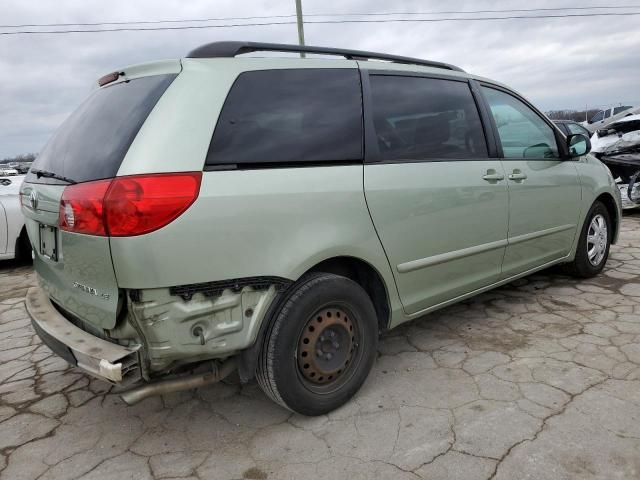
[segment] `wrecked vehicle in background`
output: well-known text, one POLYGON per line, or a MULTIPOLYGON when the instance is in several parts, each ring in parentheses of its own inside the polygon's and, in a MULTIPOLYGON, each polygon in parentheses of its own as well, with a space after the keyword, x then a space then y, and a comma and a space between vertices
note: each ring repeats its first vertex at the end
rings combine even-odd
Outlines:
POLYGON ((609 108, 605 110, 601 110, 594 115, 588 121, 583 123, 583 126, 592 133, 593 133, 599 129, 606 128, 611 124, 618 121, 620 119, 632 115, 640 114, 640 107, 635 107, 627 105, 628 106, 621 106, 609 108))
POLYGON ((618 179, 623 199, 628 199, 623 206, 635 206, 640 204, 640 186, 638 182, 640 175, 640 114, 625 117, 595 132, 591 139, 592 147, 591 153, 605 163, 611 171, 613 176, 618 179))

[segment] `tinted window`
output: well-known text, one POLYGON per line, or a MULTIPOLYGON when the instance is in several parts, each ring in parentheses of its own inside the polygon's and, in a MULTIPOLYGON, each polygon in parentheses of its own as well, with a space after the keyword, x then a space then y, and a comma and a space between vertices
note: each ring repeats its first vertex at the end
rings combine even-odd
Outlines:
POLYGON ((415 77, 372 75, 370 79, 372 96, 374 125, 381 157, 383 160, 406 159, 452 159, 479 158, 488 156, 484 134, 478 112, 468 84, 464 82, 415 77))
MULTIPOLYGON (((113 177, 115 176, 127 151, 148 115, 176 75, 158 75, 135 79, 98 89, 64 122, 34 162, 31 168, 45 170, 82 182, 113 177)), ((57 183, 57 180, 43 178, 37 179, 35 175, 30 173, 26 181, 44 183, 57 183)))
POLYGON ((509 94, 494 89, 482 87, 488 101, 498 132, 505 158, 558 158, 559 154, 553 129, 534 111, 521 101, 509 94))
POLYGON ((587 136, 588 139, 591 135, 588 130, 585 129, 585 128, 578 124, 574 123, 567 123, 566 126, 568 130, 569 134, 581 134, 587 136))
POLYGON ((568 128, 564 122, 562 122, 554 121, 554 124, 558 127, 560 131, 566 135, 569 134, 568 128))
POLYGON ((613 111, 613 114, 616 115, 622 112, 631 108, 633 107, 629 106, 621 106, 619 107, 615 107, 613 111))
POLYGON ((272 163, 291 164, 303 162, 349 161, 362 159, 362 117, 361 94, 358 71, 354 69, 299 69, 246 72, 240 75, 234 84, 226 100, 218 121, 209 150, 206 163, 210 165, 221 164, 249 164, 272 163))
POLYGON ((611 115, 611 109, 608 109, 606 110, 604 115, 605 119, 610 117, 611 115))

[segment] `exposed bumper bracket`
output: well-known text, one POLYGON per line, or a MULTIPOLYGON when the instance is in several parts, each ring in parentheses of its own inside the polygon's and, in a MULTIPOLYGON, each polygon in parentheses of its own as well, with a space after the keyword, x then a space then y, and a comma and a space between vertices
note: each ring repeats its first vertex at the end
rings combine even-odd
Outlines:
POLYGON ((112 383, 120 383, 127 372, 137 366, 137 351, 140 347, 126 347, 112 343, 92 335, 79 328, 64 317, 53 305, 45 292, 40 287, 33 287, 28 290, 26 297, 26 307, 32 321, 34 328, 44 343, 54 352, 72 364, 86 371, 92 375, 112 383))

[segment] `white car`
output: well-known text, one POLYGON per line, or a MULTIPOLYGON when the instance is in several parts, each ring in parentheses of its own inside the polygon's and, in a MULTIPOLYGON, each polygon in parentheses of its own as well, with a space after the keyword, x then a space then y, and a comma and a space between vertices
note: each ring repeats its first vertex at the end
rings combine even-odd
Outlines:
POLYGON ((610 124, 618 120, 628 116, 640 114, 640 107, 626 106, 618 106, 599 111, 586 122, 582 125, 592 133, 599 129, 606 128, 610 124))
POLYGON ((29 258, 31 255, 31 248, 24 224, 24 218, 21 210, 19 190, 25 175, 0 176, 0 260, 5 260, 17 258, 29 258))

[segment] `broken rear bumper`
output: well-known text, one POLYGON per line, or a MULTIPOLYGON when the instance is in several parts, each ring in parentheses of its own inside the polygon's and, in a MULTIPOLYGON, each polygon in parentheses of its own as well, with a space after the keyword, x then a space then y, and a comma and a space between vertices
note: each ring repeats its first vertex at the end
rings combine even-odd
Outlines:
POLYGON ((111 383, 121 383, 126 376, 134 371, 138 371, 138 347, 127 347, 106 341, 88 333, 76 326, 67 319, 54 307, 46 293, 40 287, 33 287, 28 290, 26 298, 26 306, 36 333, 51 350, 71 364, 78 367, 92 375, 111 383))

